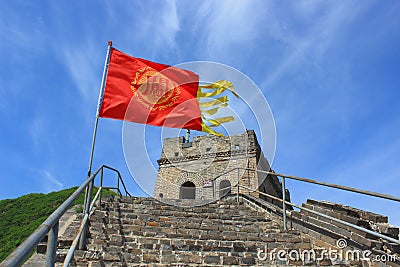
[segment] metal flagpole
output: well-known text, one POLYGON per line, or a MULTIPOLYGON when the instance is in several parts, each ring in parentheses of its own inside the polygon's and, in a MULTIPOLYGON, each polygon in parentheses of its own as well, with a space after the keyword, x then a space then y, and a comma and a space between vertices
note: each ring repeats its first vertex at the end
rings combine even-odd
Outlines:
POLYGON ((112 41, 108 41, 107 55, 106 56, 103 72, 102 78, 99 95, 95 122, 93 134, 92 139, 92 144, 91 148, 89 164, 88 171, 88 177, 90 177, 92 168, 92 166, 94 151, 96 137, 100 110, 104 93, 105 87, 106 78, 107 76, 110 57, 110 53, 112 44, 112 41))
MULTIPOLYGON (((95 121, 92 139, 92 143, 91 147, 87 179, 91 176, 92 167, 94 152, 96 138, 99 118, 99 114, 101 106, 104 93, 107 74, 109 65, 111 48, 112 46, 112 41, 108 41, 108 45, 105 62, 103 72, 99 95, 97 108, 95 121)), ((86 189, 84 201, 84 210, 85 214, 89 213, 89 209, 91 198, 93 187, 93 182, 91 182, 86 189)), ((87 229, 85 228, 82 233, 79 245, 79 248, 82 249, 85 245, 85 241, 86 237, 87 229)))
MULTIPOLYGON (((99 95, 95 121, 92 139, 92 143, 91 148, 89 163, 88 172, 87 178, 89 178, 91 174, 92 166, 94 151, 96 137, 99 118, 98 116, 100 111, 103 96, 105 87, 105 83, 108 71, 108 67, 110 58, 110 54, 112 43, 112 41, 108 41, 108 45, 105 62, 103 72, 99 95)), ((90 195, 87 188, 84 200, 84 210, 86 210, 87 204, 87 197, 90 195)))

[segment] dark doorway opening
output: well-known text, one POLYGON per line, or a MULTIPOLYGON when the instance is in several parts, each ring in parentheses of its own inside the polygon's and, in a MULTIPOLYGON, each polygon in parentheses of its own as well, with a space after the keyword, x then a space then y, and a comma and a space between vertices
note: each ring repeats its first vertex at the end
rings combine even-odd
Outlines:
POLYGON ((194 183, 189 181, 184 183, 183 183, 180 188, 180 199, 195 199, 196 188, 194 183))
POLYGON ((219 195, 220 197, 224 197, 223 196, 231 193, 231 184, 229 180, 222 180, 220 183, 219 190, 220 188, 219 195))

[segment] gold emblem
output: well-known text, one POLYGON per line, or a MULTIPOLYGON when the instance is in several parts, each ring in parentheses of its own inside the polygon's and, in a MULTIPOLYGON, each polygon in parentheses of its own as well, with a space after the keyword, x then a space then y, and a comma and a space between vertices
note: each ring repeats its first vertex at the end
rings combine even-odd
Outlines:
POLYGON ((145 67, 137 71, 134 78, 131 83, 131 88, 133 92, 134 97, 142 104, 147 108, 153 111, 158 110, 163 110, 171 106, 175 103, 179 96, 181 92, 181 88, 178 84, 159 72, 149 67, 145 67))

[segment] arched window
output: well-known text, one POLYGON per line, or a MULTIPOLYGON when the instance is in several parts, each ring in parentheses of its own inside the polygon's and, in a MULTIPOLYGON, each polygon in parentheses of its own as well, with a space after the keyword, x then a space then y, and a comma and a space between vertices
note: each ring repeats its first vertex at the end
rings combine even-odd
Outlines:
POLYGON ((180 188, 180 199, 195 199, 196 188, 194 183, 189 181, 183 183, 180 188))
POLYGON ((230 194, 231 192, 231 184, 229 180, 223 180, 220 182, 219 189, 220 189, 219 192, 219 196, 222 197, 225 195, 230 194))

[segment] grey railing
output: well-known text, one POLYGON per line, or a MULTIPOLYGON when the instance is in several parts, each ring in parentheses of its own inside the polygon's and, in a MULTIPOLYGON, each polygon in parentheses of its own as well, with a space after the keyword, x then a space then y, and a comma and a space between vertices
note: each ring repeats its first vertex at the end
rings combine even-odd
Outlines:
POLYGON ((275 196, 262 192, 257 189, 247 187, 240 184, 239 181, 240 177, 238 175, 237 194, 237 198, 239 201, 240 192, 239 188, 246 189, 248 192, 251 191, 278 201, 282 203, 282 214, 284 230, 287 230, 286 221, 286 215, 287 211, 286 206, 287 205, 306 211, 331 220, 356 229, 367 233, 386 240, 400 245, 400 240, 392 238, 387 236, 356 225, 350 223, 307 208, 297 205, 286 200, 285 178, 305 182, 342 190, 389 200, 400 202, 400 198, 393 196, 389 195, 345 186, 324 182, 319 181, 295 176, 282 174, 268 171, 250 169, 248 168, 238 168, 234 168, 237 169, 248 170, 269 175, 273 175, 281 178, 282 192, 282 199, 275 196))
POLYGON ((69 252, 67 256, 72 258, 73 253, 77 246, 79 239, 81 244, 85 243, 85 236, 88 218, 93 210, 96 201, 99 200, 99 207, 101 204, 101 195, 103 189, 113 189, 117 191, 119 195, 122 195, 121 188, 121 184, 126 196, 127 195, 131 196, 127 190, 119 171, 104 164, 81 184, 76 191, 69 196, 67 200, 62 203, 35 231, 12 252, 4 261, 0 263, 0 267, 9 267, 20 266, 46 235, 48 233, 48 237, 46 253, 46 267, 54 266, 55 262, 58 237, 59 220, 86 188, 86 192, 84 208, 84 217, 79 230, 77 236, 72 245, 73 249, 69 252), (108 169, 117 173, 118 175, 116 187, 104 187, 103 184, 104 169, 108 169), (91 200, 92 192, 94 184, 94 180, 100 173, 100 185, 97 193, 92 202, 91 200))
POLYGON ((236 171, 237 173, 237 184, 229 186, 233 189, 236 187, 237 200, 239 201, 239 196, 241 195, 240 188, 265 196, 278 201, 282 203, 282 217, 284 230, 287 230, 286 216, 287 210, 286 205, 300 209, 317 215, 356 229, 367 233, 386 240, 400 245, 400 240, 395 239, 370 230, 347 222, 321 213, 314 210, 311 210, 301 206, 297 205, 286 200, 286 191, 285 180, 290 179, 332 188, 351 192, 394 201, 400 202, 400 198, 395 196, 350 187, 314 180, 312 179, 283 174, 255 169, 237 167, 229 170, 217 176, 210 180, 213 184, 214 192, 222 190, 227 190, 229 187, 224 188, 217 190, 215 187, 215 181, 219 178, 223 176, 236 171), (266 174, 267 175, 273 175, 281 178, 282 192, 282 199, 260 191, 257 189, 244 186, 240 183, 240 170, 249 171, 266 174))
MULTIPOLYGON (((333 217, 304 207, 295 204, 288 201, 284 201, 280 198, 265 193, 258 190, 254 190, 250 188, 243 186, 239 185, 239 187, 249 190, 251 190, 251 192, 255 192, 270 198, 291 206, 317 215, 331 220, 342 224, 356 229, 367 233, 386 240, 397 244, 400 244, 400 240, 392 238, 388 236, 370 230, 356 225, 339 219, 333 217)), ((283 209, 283 213, 286 213, 286 210, 283 209)), ((244 195, 246 194, 241 193, 244 195)))

